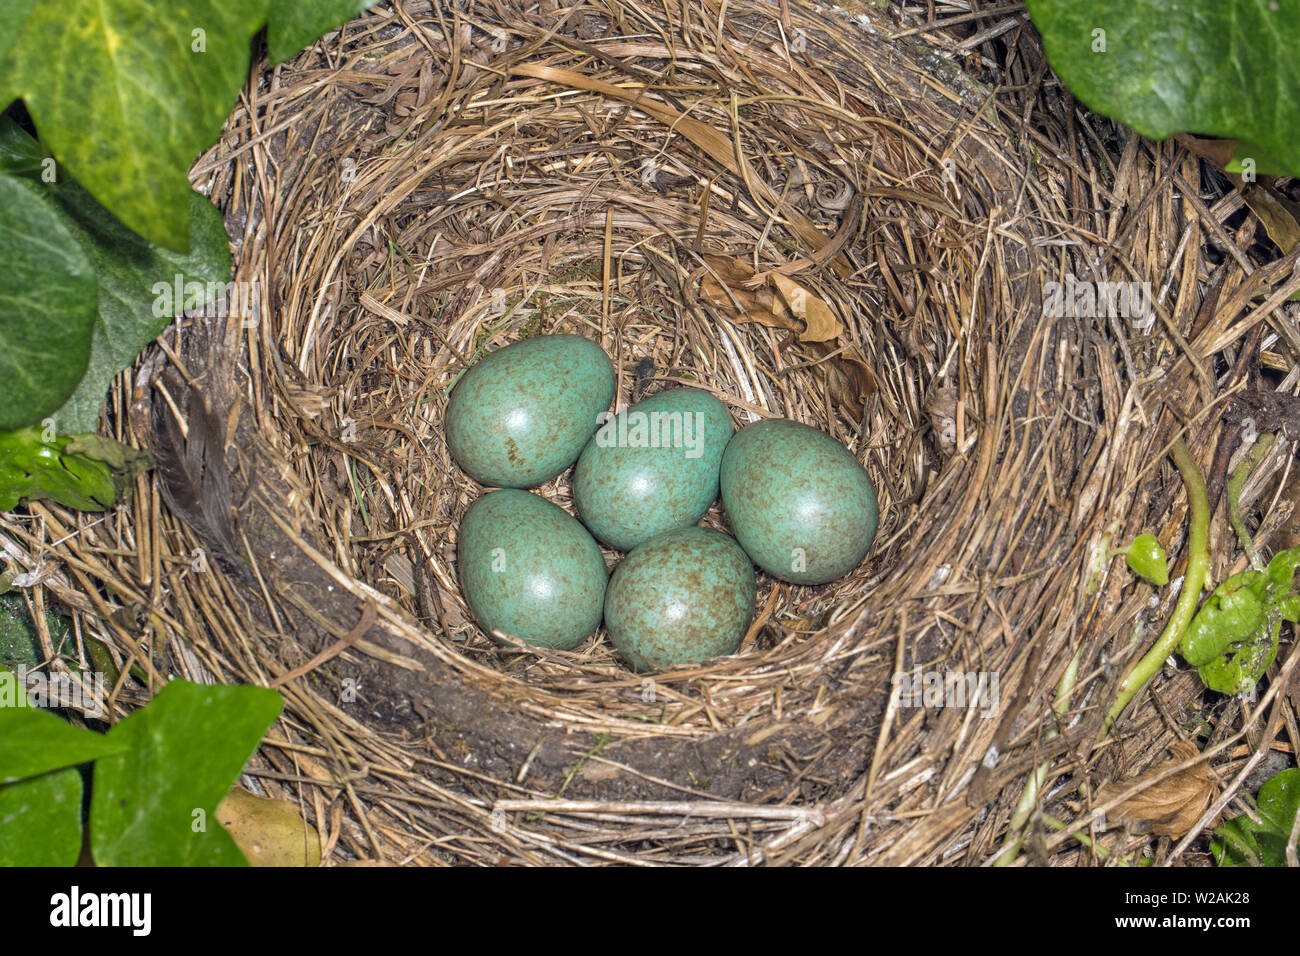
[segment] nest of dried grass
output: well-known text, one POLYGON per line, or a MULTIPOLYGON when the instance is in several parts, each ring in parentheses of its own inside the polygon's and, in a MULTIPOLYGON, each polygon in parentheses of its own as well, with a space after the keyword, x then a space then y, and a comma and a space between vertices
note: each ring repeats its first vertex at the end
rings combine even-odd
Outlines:
MULTIPOLYGON (((1283 301, 1253 302, 1292 262, 1263 266, 1231 197, 1208 209, 1200 164, 1175 146, 1098 138, 1051 85, 1033 40, 1013 34, 1020 98, 1001 99, 879 13, 707 0, 630 5, 592 0, 562 10, 545 2, 452 8, 412 1, 377 8, 288 65, 257 76, 193 180, 222 207, 236 247, 237 281, 255 284, 254 307, 180 321, 113 396, 106 421, 119 438, 148 445, 160 466, 129 506, 103 518, 39 507, 4 520, 10 552, 94 633, 151 674, 280 686, 288 706, 249 773, 264 789, 296 799, 325 837, 326 859, 496 863, 985 863, 997 848, 1028 772, 1050 759, 1055 815, 1089 824, 1076 785, 1132 779, 1189 730, 1169 711, 1202 707, 1194 673, 1174 672, 1138 700, 1110 747, 1091 747, 1123 661, 1135 660, 1170 607, 1122 570, 1097 570, 1097 549, 1152 529, 1178 554, 1187 504, 1163 452, 1180 432, 1205 464, 1228 461, 1241 433, 1229 399, 1264 368, 1283 370, 1267 387, 1294 393, 1299 342, 1268 331, 1283 301), (713 390, 743 422, 777 414, 823 427, 857 453, 881 488, 882 530, 867 563, 832 586, 795 588, 760 575, 759 616, 740 655, 646 679, 624 669, 599 637, 573 653, 501 649, 473 626, 455 580, 455 529, 479 489, 449 461, 440 424, 451 382, 477 354, 524 336, 561 330, 597 338, 616 362, 621 402, 679 383, 713 390), (1152 282, 1159 320, 1147 335, 1120 319, 1045 316, 1043 283, 1068 276, 1152 282), (890 697, 896 672, 996 673, 1001 692, 988 706, 906 708, 890 697), (1077 651, 1080 677, 1070 710, 1054 717, 1051 692, 1077 651), (817 329, 790 317, 792 288, 818 307, 817 329)), ((1286 701, 1275 694, 1261 711, 1219 701, 1220 743, 1252 734, 1245 753, 1221 746, 1202 761, 1225 779, 1268 749, 1286 701)), ((1062 833, 1038 828, 1034 859, 1100 861, 1062 833)), ((1279 440, 1244 497, 1249 506, 1292 452, 1279 440)), ((1169 856, 1169 839, 1122 832, 1111 843, 1169 856)), ((1215 519, 1216 573, 1236 560, 1231 533, 1215 519)), ((116 690, 119 713, 152 692, 126 682, 116 690)), ((567 474, 539 491, 567 507, 567 474)), ((1260 540, 1287 517, 1274 506, 1260 540)))

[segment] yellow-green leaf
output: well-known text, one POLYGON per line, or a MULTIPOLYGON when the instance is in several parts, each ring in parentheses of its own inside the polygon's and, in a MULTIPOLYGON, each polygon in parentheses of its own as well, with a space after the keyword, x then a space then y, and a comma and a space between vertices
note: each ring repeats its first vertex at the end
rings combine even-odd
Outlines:
POLYGON ((296 807, 284 801, 257 796, 236 786, 218 806, 217 818, 253 867, 318 867, 321 859, 320 839, 316 830, 301 818, 296 807))
POLYGON ((37 0, 27 16, 5 64, 6 93, 23 98, 42 140, 76 178, 129 228, 152 241, 181 253, 190 248, 190 219, 188 171, 200 152, 216 140, 247 76, 252 36, 266 20, 269 0, 37 0))

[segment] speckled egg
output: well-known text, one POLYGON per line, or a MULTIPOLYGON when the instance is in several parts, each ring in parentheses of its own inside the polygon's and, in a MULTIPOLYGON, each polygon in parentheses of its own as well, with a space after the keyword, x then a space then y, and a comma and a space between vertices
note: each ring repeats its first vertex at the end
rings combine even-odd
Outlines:
POLYGON ((466 371, 452 391, 445 416, 446 439, 453 458, 465 472, 484 485, 527 489, 546 482, 573 464, 599 424, 598 416, 607 410, 614 395, 615 381, 612 363, 599 345, 581 336, 564 334, 527 338, 490 353, 466 371))
POLYGON ((641 671, 694 664, 719 656, 736 652, 752 618, 755 605, 755 581, 752 563, 733 538, 711 529, 690 527, 666 532, 638 546, 614 569, 605 598, 605 624, 612 645, 634 669, 641 671))
POLYGON ((480 627, 491 636, 496 629, 531 645, 571 650, 600 626, 608 574, 600 548, 581 523, 558 506, 530 492, 504 488, 484 494, 471 505, 461 523, 457 545, 457 564, 464 595, 480 627))
POLYGON ((798 584, 827 583, 853 570, 865 558, 878 526, 878 503, 875 488, 865 469, 843 445, 817 428, 784 419, 758 421, 739 430, 723 456, 720 478, 722 503, 737 539, 756 565, 783 580, 798 584))
POLYGON ((579 457, 573 480, 574 505, 578 515, 597 538, 616 549, 628 551, 662 532, 696 524, 717 497, 719 468, 726 445, 735 429, 725 406, 708 392, 691 388, 676 388, 659 393, 617 414, 599 428, 579 457))

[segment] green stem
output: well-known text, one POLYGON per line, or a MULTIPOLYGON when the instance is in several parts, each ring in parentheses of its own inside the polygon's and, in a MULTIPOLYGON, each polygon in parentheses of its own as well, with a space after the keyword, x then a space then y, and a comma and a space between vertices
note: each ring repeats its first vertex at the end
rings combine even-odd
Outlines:
POLYGON ((1230 522, 1250 562, 1252 568, 1256 570, 1264 570, 1264 565, 1254 545, 1253 538, 1248 529, 1241 512, 1239 499, 1246 480, 1270 448, 1275 438, 1274 434, 1266 433, 1260 436, 1248 456, 1242 460, 1232 474, 1227 487, 1229 514, 1230 522))
POLYGON ((1126 673, 1120 682, 1115 700, 1108 713, 1098 739, 1104 739, 1114 721, 1136 694, 1157 672, 1176 647, 1193 617, 1208 573, 1209 561, 1209 512, 1207 491, 1203 475, 1181 437, 1172 447, 1172 456, 1185 484, 1190 504, 1188 562, 1182 588, 1173 612, 1160 637, 1147 653, 1126 673))
MULTIPOLYGON (((1046 779, 1050 766, 1050 761, 1044 761, 1035 768, 1027 780, 1019 802, 1008 828, 1008 838, 993 865, 997 867, 1007 866, 1017 858, 1023 839, 1023 829, 1038 799, 1038 794, 1046 779)), ((1076 684, 1082 651, 1081 646, 1070 661, 1056 688, 1053 707, 1054 714, 1059 718, 1068 711, 1073 691, 1076 684)), ((1050 740, 1059 735, 1054 725, 1045 735, 1045 740, 1050 740)))
MULTIPOLYGON (((1177 645, 1193 616, 1208 573, 1209 557, 1208 543, 1209 521, 1208 495, 1203 475, 1182 438, 1175 442, 1171 453, 1186 486, 1190 505, 1188 566, 1179 598, 1172 615, 1156 644, 1124 676, 1098 739, 1104 738, 1114 720, 1138 691, 1158 670, 1177 645)), ((1050 768, 1050 762, 1044 761, 1031 772, 1008 829, 1008 837, 992 866, 1001 867, 1010 865, 1017 857, 1023 842, 1023 830, 1035 805, 1050 768)), ((1082 647, 1071 660, 1057 687, 1053 708, 1058 717, 1068 710, 1077 678, 1082 647)), ((1059 830, 1066 828, 1060 821, 1044 815, 1045 822, 1059 830)), ((1073 833, 1074 837, 1087 847, 1092 841, 1085 834, 1073 833)), ((1048 740, 1058 736, 1054 726, 1044 737, 1048 740)), ((1107 854, 1103 847, 1097 847, 1098 853, 1107 854)))
MULTIPOLYGON (((1067 828, 1064 822, 1047 814, 1043 814, 1041 819, 1056 831, 1063 831, 1067 828)), ((1075 831, 1069 835, 1086 847, 1093 848, 1094 841, 1087 835, 1080 831, 1075 831)), ((1097 844, 1094 851, 1103 858, 1109 858, 1110 850, 1097 844)))
MULTIPOLYGON (((1079 831, 1069 833, 1072 837, 1085 847, 1094 848, 1095 852, 1104 859, 1109 859, 1111 851, 1099 844, 1094 845, 1094 841, 1087 835, 1079 831)), ((1042 820, 1057 831, 1063 831, 1067 829, 1067 825, 1063 821, 1043 813, 1042 820)), ((1125 866, 1133 866, 1129 861, 1133 859, 1134 853, 1129 853, 1119 863, 1125 866)))

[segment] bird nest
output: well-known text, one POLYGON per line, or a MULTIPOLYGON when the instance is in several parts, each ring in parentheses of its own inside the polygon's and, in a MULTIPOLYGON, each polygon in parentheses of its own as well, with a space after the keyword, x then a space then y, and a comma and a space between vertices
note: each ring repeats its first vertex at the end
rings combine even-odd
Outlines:
MULTIPOLYGON (((1149 529, 1179 555, 1187 502, 1163 451, 1181 433, 1206 467, 1241 430, 1228 400, 1263 363, 1296 384, 1294 337, 1259 336, 1277 303, 1251 300, 1277 272, 1253 266, 1235 209, 1205 206, 1200 164, 1178 148, 1082 127, 1054 89, 1013 108, 882 14, 756 0, 451 6, 410 1, 377 7, 287 65, 258 73, 192 180, 222 208, 235 249, 237 297, 178 322, 113 391, 106 427, 152 450, 157 478, 108 519, 39 506, 4 521, 17 558, 51 567, 44 585, 120 655, 144 666, 151 686, 123 683, 113 701, 119 714, 147 698, 166 675, 278 686, 287 706, 248 772, 259 787, 297 801, 325 838, 325 858, 435 863, 984 863, 999 847, 1028 774, 1048 760, 1059 783, 1055 815, 1096 827, 1077 784, 1131 780, 1187 731, 1167 710, 1208 706, 1190 671, 1163 674, 1099 750, 1092 746, 1121 668, 1143 652, 1171 600, 1104 560, 1106 547, 1149 529), (475 626, 457 582, 458 524, 481 489, 450 461, 442 420, 455 377, 488 349, 558 331, 598 340, 615 362, 619 404, 680 384, 710 390, 743 423, 779 415, 832 433, 864 463, 880 490, 881 530, 865 563, 824 587, 791 586, 760 573, 757 616, 737 655, 649 676, 629 672, 599 632, 573 652, 500 647, 475 626), (1153 283, 1153 322, 1052 312, 1050 281, 1106 279, 1153 283), (1053 712, 1053 692, 1074 657, 1079 677, 1068 706, 1053 712), (892 693, 900 674, 945 691, 913 698, 892 693)), ((1101 857, 1036 822, 1034 850, 1055 862, 1101 857)), ((1280 440, 1246 489, 1246 509, 1290 454, 1280 440)), ((1214 571, 1238 561, 1232 534, 1216 518, 1214 571)), ((1168 855, 1168 839, 1124 831, 1116 846, 1168 855)), ((1261 715, 1213 703, 1239 740, 1261 715)), ((568 472, 536 491, 571 511, 568 472)), ((1246 758, 1220 747, 1212 770, 1233 773, 1246 758)), ((716 506, 705 523, 728 528, 716 506)))

